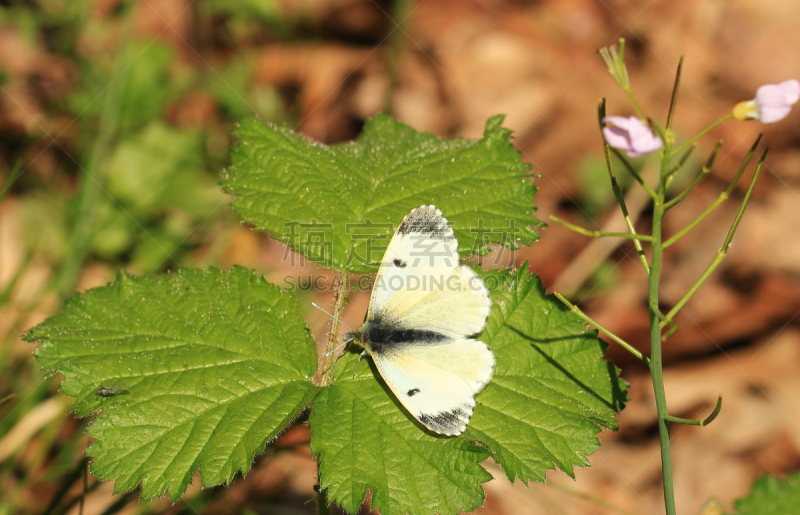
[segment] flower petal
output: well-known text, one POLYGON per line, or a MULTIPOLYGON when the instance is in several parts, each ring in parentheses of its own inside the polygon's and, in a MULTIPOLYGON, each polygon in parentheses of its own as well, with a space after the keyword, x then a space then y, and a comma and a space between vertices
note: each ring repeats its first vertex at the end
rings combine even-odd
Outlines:
POLYGON ((662 141, 655 135, 650 127, 645 124, 638 118, 634 116, 628 118, 615 116, 610 116, 603 119, 604 123, 613 123, 615 126, 607 126, 603 128, 603 133, 607 142, 611 147, 625 151, 629 157, 639 157, 659 149, 662 145, 662 141))
POLYGON ((631 130, 632 126, 636 126, 637 123, 641 125, 641 121, 637 117, 607 116, 602 119, 602 123, 611 123, 616 126, 622 129, 627 130, 631 130))
POLYGON ((611 147, 623 150, 629 150, 631 147, 631 142, 627 131, 619 127, 608 126, 603 128, 603 134, 607 142, 611 147))
POLYGON ((793 79, 782 82, 779 86, 783 88, 785 96, 786 101, 790 104, 795 104, 800 98, 800 82, 794 79, 793 79))
POLYGON ((784 105, 759 105, 758 114, 757 119, 763 123, 767 124, 776 122, 788 116, 791 110, 791 105, 784 105))

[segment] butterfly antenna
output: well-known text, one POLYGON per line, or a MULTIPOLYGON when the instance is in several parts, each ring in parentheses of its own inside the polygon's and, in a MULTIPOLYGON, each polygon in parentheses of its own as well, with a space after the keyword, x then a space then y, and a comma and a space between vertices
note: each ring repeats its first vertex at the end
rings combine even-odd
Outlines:
POLYGON ((354 338, 350 338, 343 341, 343 343, 339 345, 330 351, 326 353, 326 357, 331 355, 337 350, 343 346, 344 346, 354 340, 354 338))
POLYGON ((335 316, 314 302, 312 302, 312 306, 313 306, 329 316, 332 319, 337 320, 344 325, 353 332, 353 328, 346 324, 342 319, 335 316))

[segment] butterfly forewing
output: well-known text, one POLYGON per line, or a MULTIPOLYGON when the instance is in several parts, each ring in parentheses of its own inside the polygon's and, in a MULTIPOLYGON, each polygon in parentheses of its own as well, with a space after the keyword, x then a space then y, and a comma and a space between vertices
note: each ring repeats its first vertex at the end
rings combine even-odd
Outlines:
POLYGON ((457 242, 450 227, 440 211, 433 206, 423 206, 410 212, 399 226, 387 249, 374 284, 368 316, 368 320, 401 327, 431 330, 453 337, 468 336, 479 332, 483 329, 491 304, 485 284, 475 272, 460 263, 457 250, 457 242))

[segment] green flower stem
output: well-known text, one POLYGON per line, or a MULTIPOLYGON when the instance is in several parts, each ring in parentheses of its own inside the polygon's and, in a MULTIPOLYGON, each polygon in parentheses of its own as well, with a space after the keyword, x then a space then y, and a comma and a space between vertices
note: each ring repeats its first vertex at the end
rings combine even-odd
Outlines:
POLYGON ((593 231, 586 229, 570 223, 551 214, 550 219, 555 222, 573 231, 586 236, 594 238, 607 237, 614 237, 630 239, 637 241, 644 241, 651 242, 652 238, 647 235, 633 234, 625 232, 615 232, 593 231))
MULTIPOLYGON (((610 153, 611 147, 606 143, 604 143, 604 156, 611 183, 612 190, 617 201, 620 206, 627 226, 630 234, 637 235, 633 222, 631 218, 622 192, 617 180, 610 153)), ((636 249, 646 273, 649 273, 649 265, 640 240, 634 238, 634 245, 636 249)), ((606 113, 606 100, 602 99, 599 104, 598 109, 598 118, 602 134, 603 121, 605 117, 606 113)))
POLYGON ((320 386, 329 386, 331 383, 330 374, 333 368, 334 360, 333 352, 337 345, 340 320, 342 313, 347 292, 349 288, 348 282, 349 274, 345 271, 339 271, 334 278, 332 286, 334 293, 334 307, 332 315, 331 326, 326 345, 323 367, 320 382, 320 386))
POLYGON ((554 295, 574 313, 586 322, 596 328, 601 332, 617 343, 646 364, 649 364, 649 358, 641 353, 640 351, 629 344, 592 319, 575 305, 558 292, 554 292, 554 295))
POLYGON ((629 85, 628 87, 623 88, 623 89, 628 97, 637 115, 640 119, 645 120, 645 116, 643 112, 639 106, 633 94, 632 90, 629 85))
POLYGON ((662 223, 665 211, 664 202, 666 186, 666 174, 669 164, 669 152, 665 151, 662 157, 661 172, 653 211, 651 271, 649 275, 649 291, 648 300, 651 343, 650 369, 654 391, 658 416, 658 425, 661 451, 662 471, 666 515, 676 515, 669 431, 667 420, 668 412, 663 377, 661 344, 662 342, 658 296, 663 255, 662 236, 662 223))
POLYGON ((696 144, 688 148, 681 157, 678 161, 670 170, 667 177, 667 186, 668 188, 676 174, 685 164, 696 148, 696 144))
POLYGON ((611 148, 611 150, 614 154, 623 164, 627 170, 631 175, 643 188, 651 198, 655 199, 656 195, 655 191, 648 185, 644 181, 642 178, 630 163, 617 149, 611 148))
POLYGON ((676 155, 682 151, 689 146, 695 143, 697 140, 708 132, 721 124, 734 118, 732 113, 731 113, 717 120, 706 127, 696 134, 691 138, 671 151, 670 157, 676 155))
POLYGON ((716 418, 719 413, 721 409, 722 403, 722 397, 719 395, 715 408, 709 416, 702 420, 685 419, 668 415, 666 418, 668 422, 684 424, 684 425, 705 426, 709 424, 716 418))
POLYGON ((679 90, 680 82, 682 73, 682 69, 684 58, 681 54, 679 61, 670 104, 666 126, 667 131, 669 131, 674 117, 674 113, 676 106, 677 97, 679 90))
POLYGON ((748 153, 733 179, 726 190, 722 192, 712 205, 708 208, 697 218, 669 239, 664 244, 664 248, 669 247, 682 237, 689 232, 701 222, 722 203, 727 200, 737 185, 740 178, 751 159, 763 135, 759 135, 755 142, 748 153))
POLYGON ((679 203, 690 194, 697 185, 709 174, 718 153, 724 141, 719 140, 712 152, 707 161, 701 169, 698 175, 690 185, 689 187, 676 197, 669 201, 665 204, 665 208, 667 211, 679 203))
POLYGON ((725 240, 722 246, 711 263, 706 269, 698 280, 673 308, 669 311, 660 324, 662 328, 667 324, 688 301, 713 272, 725 257, 730 247, 732 239, 737 229, 750 198, 763 164, 768 152, 767 148, 763 153, 757 166, 754 174, 739 210, 729 230, 725 240))
POLYGON ((664 323, 669 326, 667 332, 662 335, 662 341, 665 341, 677 331, 678 327, 677 323, 671 320, 669 320, 665 322, 664 323))

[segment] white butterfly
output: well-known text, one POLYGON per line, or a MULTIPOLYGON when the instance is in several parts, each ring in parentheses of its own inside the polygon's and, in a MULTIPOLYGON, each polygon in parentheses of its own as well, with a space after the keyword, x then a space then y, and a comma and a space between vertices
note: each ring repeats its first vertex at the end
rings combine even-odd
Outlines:
POLYGON ((491 304, 487 287, 481 278, 470 268, 460 264, 456 239, 447 221, 435 206, 429 205, 412 210, 398 227, 386 251, 374 284, 366 320, 360 328, 346 337, 360 343, 372 358, 386 383, 403 406, 423 425, 438 433, 454 436, 464 432, 475 407, 475 397, 491 379, 495 362, 494 355, 485 343, 467 337, 478 333, 484 328, 491 304))

